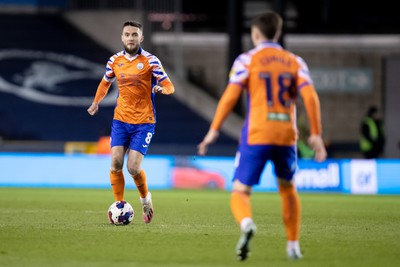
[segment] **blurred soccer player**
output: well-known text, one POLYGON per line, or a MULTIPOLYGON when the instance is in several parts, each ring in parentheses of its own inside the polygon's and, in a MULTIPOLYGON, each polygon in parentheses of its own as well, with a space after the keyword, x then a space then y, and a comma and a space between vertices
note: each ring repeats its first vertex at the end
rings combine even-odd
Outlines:
POLYGON ((243 53, 237 57, 231 69, 229 81, 224 93, 219 102, 215 115, 208 132, 198 147, 198 155, 205 155, 210 144, 216 141, 219 135, 219 130, 225 119, 233 109, 243 90, 247 96, 247 113, 238 148, 230 206, 234 217, 241 229, 241 236, 236 247, 237 260, 244 260, 248 257, 250 250, 250 242, 256 231, 256 226, 253 220, 250 201, 251 187, 260 183, 260 176, 268 159, 273 162, 282 203, 283 217, 287 239, 286 253, 289 259, 297 259, 302 258, 299 242, 299 235, 301 212, 300 200, 293 179, 297 167, 296 144, 297 138, 295 101, 298 94, 303 98, 309 121, 311 134, 308 141, 315 152, 315 160, 324 161, 327 155, 321 136, 320 106, 319 99, 313 85, 306 63, 299 57, 282 48, 277 42, 280 36, 283 22, 280 16, 276 12, 269 11, 256 17, 251 23, 251 38, 255 48, 243 53))
POLYGON ((128 157, 127 168, 135 183, 139 192, 145 223, 150 223, 154 215, 154 211, 151 198, 151 194, 148 190, 145 171, 141 168, 141 164, 150 144, 151 139, 155 132, 156 115, 154 102, 156 93, 169 94, 174 93, 174 87, 164 70, 159 59, 140 47, 144 37, 141 23, 133 21, 126 21, 123 26, 121 38, 125 49, 110 57, 107 63, 105 74, 98 87, 93 103, 87 110, 90 115, 94 115, 98 112, 99 104, 105 96, 113 81, 117 79, 119 91, 111 128, 111 153, 112 157, 110 173, 110 180, 115 200, 124 200, 125 179, 122 171, 125 155, 128 150, 128 157))

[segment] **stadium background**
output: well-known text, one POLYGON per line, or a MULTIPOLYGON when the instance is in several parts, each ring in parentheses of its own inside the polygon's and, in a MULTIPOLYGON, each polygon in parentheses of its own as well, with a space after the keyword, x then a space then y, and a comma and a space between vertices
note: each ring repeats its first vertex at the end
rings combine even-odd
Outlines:
MULTIPOLYGON (((368 6, 357 1, 309 1, 306 6, 299 1, 196 1, 174 0, 144 1, 66 1, 1 0, 0 23, 2 27, 2 40, 0 44, 0 163, 3 167, 0 174, 0 185, 73 186, 97 176, 92 170, 100 166, 107 166, 107 156, 95 156, 97 138, 108 134, 116 88, 102 105, 99 116, 92 118, 85 113, 103 73, 105 63, 111 54, 122 49, 119 36, 122 23, 129 18, 144 22, 145 37, 144 48, 156 54, 163 62, 177 89, 173 97, 156 97, 158 119, 157 130, 149 150, 149 162, 154 157, 161 161, 152 186, 170 187, 174 176, 170 167, 182 166, 205 171, 201 161, 221 162, 221 158, 190 159, 196 151, 196 146, 206 132, 218 99, 224 89, 230 65, 237 54, 251 46, 248 31, 249 19, 260 10, 271 8, 279 11, 287 20, 282 44, 308 61, 321 100, 324 135, 330 157, 337 165, 337 191, 352 192, 347 185, 354 179, 360 181, 365 193, 399 193, 400 187, 397 183, 400 131, 397 115, 400 111, 398 86, 400 79, 396 72, 400 66, 400 19, 387 1, 368 6), (347 161, 354 159, 355 165, 365 166, 358 149, 359 124, 368 106, 375 104, 384 112, 387 141, 384 158, 367 164, 367 172, 353 173, 347 161), (74 169, 71 160, 76 164, 89 161, 97 163, 83 165, 87 171, 72 179, 75 174, 60 176, 59 180, 37 171, 38 167, 26 162, 51 163, 55 169, 74 169), (26 180, 27 175, 19 175, 11 171, 21 164, 37 174, 26 180), (381 184, 393 188, 388 191, 378 189, 381 184)), ((224 188, 229 189, 231 167, 244 110, 242 101, 229 119, 217 144, 210 149, 210 156, 227 158, 229 168, 223 170, 224 188)), ((329 172, 329 167, 305 161, 303 168, 318 174, 329 172)), ((106 186, 101 182, 85 186, 106 186)), ((270 190, 268 186, 260 189, 270 190)))

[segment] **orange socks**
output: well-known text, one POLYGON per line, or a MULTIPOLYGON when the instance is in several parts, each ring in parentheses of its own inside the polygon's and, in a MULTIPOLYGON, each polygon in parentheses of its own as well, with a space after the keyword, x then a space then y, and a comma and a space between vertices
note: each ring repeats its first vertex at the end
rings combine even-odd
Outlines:
POLYGON ((145 198, 146 197, 148 192, 148 188, 146 179, 146 175, 143 169, 137 174, 136 175, 132 175, 132 179, 133 178, 139 192, 139 194, 141 198, 145 198))
POLYGON ((252 217, 250 201, 250 195, 242 192, 233 191, 231 195, 231 199, 230 204, 232 213, 237 223, 240 224, 243 219, 246 218, 250 218, 252 217))
POLYGON ((120 201, 124 199, 124 191, 125 183, 124 176, 122 170, 116 171, 115 172, 110 170, 110 180, 112 188, 112 190, 114 195, 115 201, 120 201))
MULTIPOLYGON (((110 180, 115 200, 116 201, 124 200, 124 195, 125 181, 124 177, 123 172, 122 170, 116 171, 111 171, 110 169, 110 180)), ((147 196, 148 190, 146 179, 146 175, 144 171, 142 169, 139 174, 132 176, 139 192, 139 194, 141 198, 145 198, 147 196)))
MULTIPOLYGON (((282 207, 283 221, 284 221, 287 239, 289 241, 298 241, 299 239, 300 226, 301 214, 301 206, 299 197, 295 186, 279 186, 279 190, 281 198, 282 203, 282 207)), ((251 220, 252 216, 251 206, 250 201, 250 195, 242 192, 233 191, 231 195, 230 207, 233 215, 237 223, 240 225, 243 219, 247 218, 251 220)))
POLYGON ((301 209, 300 200, 295 186, 286 187, 282 186, 279 186, 279 190, 282 202, 282 208, 283 220, 285 225, 286 235, 288 241, 294 241, 299 240, 301 209))

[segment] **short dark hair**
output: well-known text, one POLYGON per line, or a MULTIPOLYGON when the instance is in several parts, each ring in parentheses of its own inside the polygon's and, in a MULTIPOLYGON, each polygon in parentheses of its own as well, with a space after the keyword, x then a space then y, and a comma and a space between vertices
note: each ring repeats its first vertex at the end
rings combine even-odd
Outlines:
POLYGON ((125 28, 127 26, 131 26, 139 28, 141 31, 143 27, 141 23, 136 21, 126 21, 125 23, 124 21, 123 28, 125 28))
POLYGON ((273 11, 267 11, 255 17, 252 21, 251 26, 254 26, 258 28, 264 36, 268 39, 273 39, 278 31, 281 30, 283 23, 282 17, 277 13, 273 11))

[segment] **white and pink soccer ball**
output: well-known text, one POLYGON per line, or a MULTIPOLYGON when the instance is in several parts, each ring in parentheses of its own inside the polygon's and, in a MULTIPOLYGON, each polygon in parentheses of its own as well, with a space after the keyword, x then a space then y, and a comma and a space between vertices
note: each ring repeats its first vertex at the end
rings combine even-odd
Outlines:
POLYGON ((131 223, 134 217, 134 211, 132 207, 128 202, 124 201, 117 201, 113 203, 109 206, 108 213, 108 217, 110 224, 116 225, 118 226, 123 225, 127 225, 131 223))

